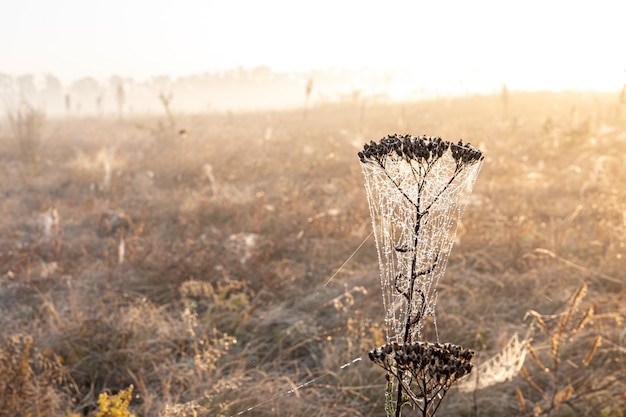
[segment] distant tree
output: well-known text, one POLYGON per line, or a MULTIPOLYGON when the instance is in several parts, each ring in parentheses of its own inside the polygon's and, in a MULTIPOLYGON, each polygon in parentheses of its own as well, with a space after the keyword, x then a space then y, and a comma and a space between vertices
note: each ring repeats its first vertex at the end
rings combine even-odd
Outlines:
POLYGON ((17 92, 17 88, 14 78, 4 73, 0 73, 0 100, 5 101, 14 100, 17 92))
POLYGON ((73 82, 70 87, 73 96, 78 97, 77 105, 79 105, 83 102, 88 103, 90 102, 95 103, 96 101, 96 97, 100 94, 101 88, 98 82, 94 79, 90 77, 84 77, 73 82))
POLYGON ((54 75, 49 73, 45 75, 44 88, 42 94, 44 100, 48 106, 52 106, 56 111, 60 111, 62 107, 63 93, 63 87, 61 81, 54 75))
POLYGON ((274 74, 270 68, 266 66, 257 66, 251 71, 251 75, 254 80, 261 81, 268 80, 273 78, 274 74))
POLYGON ((311 76, 306 83, 305 91, 306 99, 306 100, 308 104, 312 93, 313 87, 313 79, 311 76))
POLYGON ((35 101, 37 96, 37 91, 34 80, 34 75, 30 74, 25 74, 19 76, 15 79, 19 93, 21 99, 31 103, 35 101))
POLYGON ((61 82, 57 77, 52 74, 48 73, 45 77, 45 91, 48 92, 55 94, 59 94, 61 93, 63 88, 61 82))
POLYGON ((65 109, 66 113, 66 117, 69 117, 71 112, 71 96, 69 92, 67 92, 64 97, 65 109))
POLYGON ((171 91, 172 83, 171 79, 169 75, 158 75, 160 76, 155 76, 151 78, 150 82, 150 86, 155 90, 161 93, 165 91, 171 91))
POLYGON ((122 78, 117 75, 113 75, 109 80, 109 85, 111 90, 114 91, 117 108, 118 114, 118 119, 122 121, 123 115, 123 110, 126 100, 126 93, 124 87, 124 82, 122 78))
POLYGON ((170 127, 174 127, 175 125, 175 120, 172 112, 171 111, 170 105, 173 99, 173 95, 170 91, 168 94, 166 94, 162 92, 159 94, 159 98, 162 104, 167 115, 170 127))
POLYGON ((309 77, 305 86, 305 107, 303 115, 303 118, 306 118, 309 106, 310 106, 310 100, 313 89, 313 77, 309 77))
POLYGON ((103 102, 104 94, 103 92, 99 92, 101 93, 95 99, 97 111, 99 116, 101 117, 103 113, 103 102))
POLYGON ((118 85, 116 89, 116 101, 118 109, 118 118, 121 120, 123 117, 123 110, 126 99, 126 95, 125 90, 123 84, 118 84, 118 85))

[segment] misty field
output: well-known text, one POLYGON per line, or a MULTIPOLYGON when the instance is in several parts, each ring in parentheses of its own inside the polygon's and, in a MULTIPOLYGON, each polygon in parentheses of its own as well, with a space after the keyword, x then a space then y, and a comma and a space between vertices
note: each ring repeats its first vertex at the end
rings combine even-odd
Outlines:
POLYGON ((481 369, 474 387, 450 390, 437 416, 623 416, 626 411, 626 109, 615 94, 551 93, 511 93, 506 102, 499 96, 482 96, 398 104, 355 101, 294 110, 245 113, 179 114, 173 102, 170 115, 128 118, 37 118, 36 109, 21 109, 20 117, 3 117, 0 129, 0 416, 125 416, 126 405, 120 402, 106 409, 133 385, 129 411, 138 416, 384 416, 385 373, 368 359, 367 352, 385 343, 379 267, 358 153, 365 143, 392 134, 435 135, 454 142, 462 139, 484 152, 485 160, 462 218, 439 293, 435 326, 425 326, 424 339, 448 341, 475 350, 474 369, 481 369), (505 348, 516 334, 525 355, 514 357, 505 348))

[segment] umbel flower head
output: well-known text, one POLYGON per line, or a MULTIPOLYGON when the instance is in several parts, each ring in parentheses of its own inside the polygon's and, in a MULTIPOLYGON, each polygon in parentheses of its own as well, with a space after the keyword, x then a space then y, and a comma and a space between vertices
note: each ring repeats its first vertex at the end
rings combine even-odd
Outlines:
POLYGON ((389 377, 401 382, 403 393, 401 403, 396 407, 400 408, 405 403, 410 403, 421 410, 424 415, 433 415, 449 389, 456 381, 470 373, 473 366, 471 362, 474 356, 474 351, 449 343, 441 344, 439 343, 418 342, 410 344, 401 344, 393 343, 384 345, 369 352, 369 358, 388 372, 389 377))
POLYGON ((383 165, 388 156, 395 154, 399 157, 403 158, 408 162, 415 160, 419 162, 422 160, 429 161, 433 161, 442 157, 449 148, 456 163, 469 164, 483 159, 482 153, 468 144, 464 144, 461 139, 457 144, 442 140, 440 137, 428 136, 422 136, 400 135, 394 134, 381 139, 379 143, 372 141, 364 146, 364 151, 357 153, 362 163, 375 162, 383 165))
POLYGON ((442 344, 437 342, 433 343, 425 342, 416 342, 416 343, 400 345, 396 343, 388 344, 382 346, 369 352, 369 359, 391 373, 401 371, 412 376, 416 381, 423 381, 417 388, 416 398, 439 395, 441 390, 447 391, 454 382, 470 373, 473 367, 471 361, 474 356, 474 351, 448 343, 442 344))

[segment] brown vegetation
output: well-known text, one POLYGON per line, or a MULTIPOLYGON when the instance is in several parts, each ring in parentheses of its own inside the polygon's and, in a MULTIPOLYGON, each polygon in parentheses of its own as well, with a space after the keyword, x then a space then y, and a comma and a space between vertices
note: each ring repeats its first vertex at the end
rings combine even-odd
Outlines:
MULTIPOLYGON (((572 304, 572 294, 586 282, 587 295, 575 318, 563 324, 555 355, 552 331, 535 331, 524 372, 511 380, 468 394, 451 389, 439 415, 526 415, 538 403, 554 415, 623 415, 626 405, 624 326, 626 235, 626 111, 613 95, 561 93, 509 93, 505 117, 499 96, 398 104, 330 105, 310 108, 304 120, 301 111, 188 115, 175 114, 175 129, 157 119, 46 119, 36 151, 37 165, 27 164, 7 122, 0 131, 0 402, 0 416, 95 415, 100 393, 114 395, 134 386, 130 409, 136 416, 231 416, 255 407, 242 416, 384 416, 385 372, 368 361, 351 362, 384 343, 378 264, 373 237, 334 275, 370 232, 371 224, 357 153, 364 141, 377 140, 391 133, 426 134, 470 142, 486 155, 440 286, 436 320, 440 339, 475 350, 477 364, 499 351, 514 333, 524 334, 542 318, 547 329, 559 329, 559 320, 572 304), (581 395, 562 381, 583 381, 593 385, 593 395, 581 395), (552 360, 558 364, 558 383, 536 364, 552 360), (566 343, 571 333, 591 307, 593 316, 575 332, 577 343, 566 343), (541 389, 558 395, 559 404, 541 396, 541 389), (565 403, 576 397, 575 410, 565 403), (523 318, 532 309, 535 319, 523 318)), ((435 342, 435 335, 426 331, 425 340, 435 342)))

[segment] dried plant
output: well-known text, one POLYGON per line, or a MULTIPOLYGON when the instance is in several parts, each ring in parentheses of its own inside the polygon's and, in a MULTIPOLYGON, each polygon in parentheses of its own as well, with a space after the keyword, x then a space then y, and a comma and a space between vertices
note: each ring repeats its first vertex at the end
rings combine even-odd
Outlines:
POLYGON ((306 119, 307 115, 310 105, 310 101, 313 89, 313 79, 311 76, 307 81, 305 87, 305 103, 303 111, 303 119, 306 119))
POLYGON ((110 395, 104 392, 99 395, 98 402, 99 410, 96 412, 95 417, 136 417, 128 409, 128 407, 132 398, 132 393, 134 386, 130 385, 127 389, 121 391, 115 395, 110 395))
POLYGON ((182 404, 166 405, 163 411, 159 413, 159 417, 197 417, 200 415, 207 415, 208 410, 193 401, 182 404))
POLYGON ((166 94, 164 92, 160 92, 159 99, 163 107, 168 119, 169 127, 175 127, 176 123, 170 106, 173 99, 173 94, 170 92, 166 94))
POLYGON ((61 414, 70 394, 75 392, 75 386, 63 365, 60 357, 50 350, 40 351, 33 343, 33 338, 28 335, 19 333, 4 336, 4 340, 0 344, 0 414, 4 416, 31 416, 35 417, 61 414))
POLYGON ((118 109, 118 119, 122 121, 123 115, 123 111, 124 105, 126 101, 126 93, 123 85, 122 82, 119 82, 116 87, 116 101, 118 109))
POLYGON ((39 157, 39 153, 42 137, 42 131, 45 120, 45 114, 24 99, 17 107, 8 109, 6 113, 10 128, 14 138, 18 145, 21 157, 23 162, 36 163, 39 157))
MULTIPOLYGON (((525 317, 531 317, 545 339, 546 348, 542 349, 539 342, 526 341, 526 348, 539 373, 533 376, 526 367, 521 367, 521 374, 532 389, 531 396, 536 399, 526 399, 519 387, 516 392, 519 404, 525 415, 530 415, 526 404, 532 404, 532 414, 536 416, 550 416, 565 405, 578 415, 583 413, 578 406, 583 399, 604 393, 617 381, 613 375, 598 375, 593 367, 588 367, 597 355, 603 340, 602 336, 594 332, 582 332, 590 324, 596 324, 603 319, 610 319, 622 324, 622 317, 616 313, 596 315, 594 305, 582 307, 582 302, 588 291, 588 286, 584 282, 572 296, 567 310, 555 315, 544 315, 532 310, 528 312, 525 317), (574 368, 576 376, 566 375, 567 368, 574 368)), ((611 357, 604 352, 602 362, 611 357)))
MULTIPOLYGON (((410 403, 415 407, 420 410, 423 416, 430 416, 434 415, 451 386, 457 381, 470 373, 472 369, 471 361, 475 352, 456 345, 424 342, 419 342, 410 344, 388 344, 369 352, 369 359, 383 368, 401 384, 406 395, 396 407, 400 409, 405 403, 410 403)), ((387 391, 387 403, 386 410, 388 415, 392 415, 394 411, 392 400, 393 385, 392 380, 388 378, 387 391)))
MULTIPOLYGON (((369 353, 372 360, 379 359, 380 355, 404 349, 414 352, 415 342, 420 339, 425 317, 434 317, 438 282, 445 270, 465 201, 471 190, 483 160, 482 153, 468 144, 447 142, 438 137, 389 135, 377 143, 366 144, 359 156, 364 176, 379 258, 384 306, 386 310, 387 345, 369 353)), ((413 368, 409 369, 394 354, 392 362, 380 362, 388 372, 387 416, 400 416, 403 405, 410 402, 421 410, 424 416, 433 415, 437 408, 426 394, 425 387, 442 382, 435 390, 439 402, 455 378, 440 378, 418 362, 411 361, 413 368)), ((459 377, 469 373, 472 354, 466 354, 463 371, 448 373, 459 377)), ((454 352, 465 352, 463 348, 454 346, 454 352)), ((435 366, 437 372, 443 371, 435 366)))
POLYGON ((37 226, 38 230, 41 234, 44 239, 53 239, 58 237, 61 228, 60 223, 60 219, 58 211, 56 207, 52 207, 47 210, 39 214, 37 221, 37 226))

